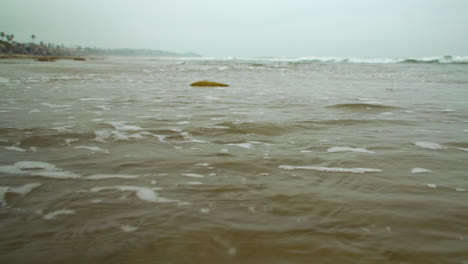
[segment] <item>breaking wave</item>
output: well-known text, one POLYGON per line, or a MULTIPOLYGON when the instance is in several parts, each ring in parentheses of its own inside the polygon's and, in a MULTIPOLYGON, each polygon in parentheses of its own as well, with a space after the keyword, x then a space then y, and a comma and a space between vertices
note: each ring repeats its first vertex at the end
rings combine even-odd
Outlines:
POLYGON ((208 57, 186 58, 170 58, 173 59, 179 60, 202 61, 266 61, 275 62, 298 63, 302 64, 313 63, 351 63, 374 64, 404 63, 422 63, 445 64, 468 64, 468 56, 455 56, 447 55, 445 56, 421 57, 396 58, 384 57, 377 58, 355 57, 330 57, 312 56, 288 58, 277 58, 273 57, 265 58, 245 58, 223 57, 208 57))

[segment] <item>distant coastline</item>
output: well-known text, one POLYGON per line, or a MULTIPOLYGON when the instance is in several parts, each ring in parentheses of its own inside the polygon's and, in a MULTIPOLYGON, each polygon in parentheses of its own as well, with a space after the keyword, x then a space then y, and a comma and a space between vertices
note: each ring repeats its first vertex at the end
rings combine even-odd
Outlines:
POLYGON ((25 43, 21 43, 13 41, 14 35, 7 35, 7 41, 3 40, 5 35, 2 31, 2 40, 0 40, 0 59, 32 59, 51 58, 47 61, 52 61, 56 59, 71 59, 100 58, 112 56, 133 56, 160 57, 201 57, 200 55, 192 52, 180 53, 160 50, 144 49, 108 49, 85 47, 78 46, 74 47, 69 47, 62 45, 58 45, 50 43, 45 43, 41 41, 38 43, 34 42, 35 36, 32 34, 32 42, 25 43))

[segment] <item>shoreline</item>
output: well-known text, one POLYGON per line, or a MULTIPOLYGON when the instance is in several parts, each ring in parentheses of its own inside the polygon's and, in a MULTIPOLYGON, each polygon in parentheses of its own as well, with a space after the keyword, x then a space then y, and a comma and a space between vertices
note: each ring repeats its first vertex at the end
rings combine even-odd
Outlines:
POLYGON ((27 59, 39 61, 50 61, 48 62, 59 60, 74 60, 78 61, 95 60, 102 59, 102 58, 83 56, 47 56, 35 55, 15 54, 0 54, 0 60, 12 59, 16 59, 27 60, 27 59))

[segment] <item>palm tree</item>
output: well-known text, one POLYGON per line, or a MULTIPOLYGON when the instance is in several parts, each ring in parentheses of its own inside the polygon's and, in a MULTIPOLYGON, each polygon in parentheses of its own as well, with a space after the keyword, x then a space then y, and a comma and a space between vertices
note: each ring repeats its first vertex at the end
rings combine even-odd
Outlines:
POLYGON ((5 36, 7 37, 8 42, 10 42, 14 39, 14 35, 12 34, 10 35, 5 36))
POLYGON ((5 33, 3 32, 1 32, 0 35, 3 40, 5 36, 5 33))
POLYGON ((33 42, 33 44, 36 37, 33 33, 31 36, 33 42))

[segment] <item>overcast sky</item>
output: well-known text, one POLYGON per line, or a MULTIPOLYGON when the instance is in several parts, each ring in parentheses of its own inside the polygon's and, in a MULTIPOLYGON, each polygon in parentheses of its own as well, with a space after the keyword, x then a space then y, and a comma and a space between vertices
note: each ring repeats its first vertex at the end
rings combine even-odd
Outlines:
POLYGON ((195 52, 205 56, 228 57, 265 57, 336 56, 359 57, 394 57, 450 55, 468 56, 468 0, 0 0, 0 31, 14 34, 17 41, 27 41, 31 34, 35 34, 37 41, 105 48, 141 48, 158 49, 179 52, 195 52))

